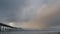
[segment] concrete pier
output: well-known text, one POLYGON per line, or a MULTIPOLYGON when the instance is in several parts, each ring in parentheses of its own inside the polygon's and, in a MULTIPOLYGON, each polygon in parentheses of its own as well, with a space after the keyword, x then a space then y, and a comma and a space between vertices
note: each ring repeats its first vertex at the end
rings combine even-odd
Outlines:
POLYGON ((16 27, 13 27, 2 23, 0 23, 0 31, 4 31, 8 29, 12 29, 16 27))

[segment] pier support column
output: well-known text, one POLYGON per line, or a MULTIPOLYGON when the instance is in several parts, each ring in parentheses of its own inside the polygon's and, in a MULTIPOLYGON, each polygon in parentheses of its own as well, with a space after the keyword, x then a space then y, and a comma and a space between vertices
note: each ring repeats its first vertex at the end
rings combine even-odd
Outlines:
POLYGON ((1 24, 0 26, 0 32, 1 30, 1 24))
POLYGON ((3 27, 3 31, 5 31, 4 26, 3 27))
POLYGON ((59 31, 58 34, 60 34, 59 31))

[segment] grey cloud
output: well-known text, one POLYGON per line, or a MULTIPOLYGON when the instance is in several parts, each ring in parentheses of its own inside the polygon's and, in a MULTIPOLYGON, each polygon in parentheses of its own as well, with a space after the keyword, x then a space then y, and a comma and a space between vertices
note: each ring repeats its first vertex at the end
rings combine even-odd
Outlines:
POLYGON ((18 8, 24 5, 24 0, 0 0, 0 22, 6 22, 15 21, 16 20, 16 16, 15 13, 16 13, 18 8))
MULTIPOLYGON (((36 14, 37 10, 40 6, 44 5, 45 3, 46 5, 51 6, 51 5, 56 4, 56 5, 59 5, 60 4, 60 2, 59 2, 60 0, 36 0, 36 2, 34 3, 34 0, 33 0, 32 5, 30 6, 30 4, 29 3, 30 1, 29 0, 0 0, 0 22, 18 22, 19 21, 20 24, 20 21, 29 21, 31 19, 37 16, 34 16, 36 14), (24 11, 23 11, 24 7, 26 10, 25 12, 27 12, 25 13, 26 15, 25 16, 23 14, 24 11), (35 8, 30 8, 31 6, 35 8), (27 10, 27 8, 29 9, 27 10), (29 11, 29 12, 28 11, 29 11)), ((60 22, 60 19, 59 16, 53 19, 51 19, 51 21, 48 24, 47 26, 56 26, 56 25, 60 25, 59 21, 60 22)), ((32 1, 32 0, 31 0, 32 1)))

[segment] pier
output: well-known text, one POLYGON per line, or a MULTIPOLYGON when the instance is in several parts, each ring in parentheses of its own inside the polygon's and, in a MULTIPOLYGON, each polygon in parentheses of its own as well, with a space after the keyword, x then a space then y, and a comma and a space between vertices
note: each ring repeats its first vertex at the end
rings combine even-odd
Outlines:
POLYGON ((52 31, 43 31, 39 30, 41 31, 33 30, 24 30, 21 28, 14 27, 1 23, 0 24, 0 34, 60 34, 60 32, 52 31))
POLYGON ((16 27, 14 27, 1 23, 0 24, 0 31, 5 31, 9 29, 16 29, 16 27))

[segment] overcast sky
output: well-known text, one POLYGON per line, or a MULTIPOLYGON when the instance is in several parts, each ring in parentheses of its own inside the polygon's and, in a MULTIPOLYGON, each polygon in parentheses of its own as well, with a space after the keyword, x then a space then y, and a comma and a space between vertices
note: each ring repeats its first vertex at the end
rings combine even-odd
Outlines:
POLYGON ((40 29, 48 27, 53 26, 53 27, 58 26, 60 25, 60 16, 59 15, 60 11, 59 7, 60 9, 60 0, 0 0, 0 21, 1 23, 5 23, 12 26, 20 27, 25 28, 29 28, 34 29, 34 28, 36 29, 40 29))

